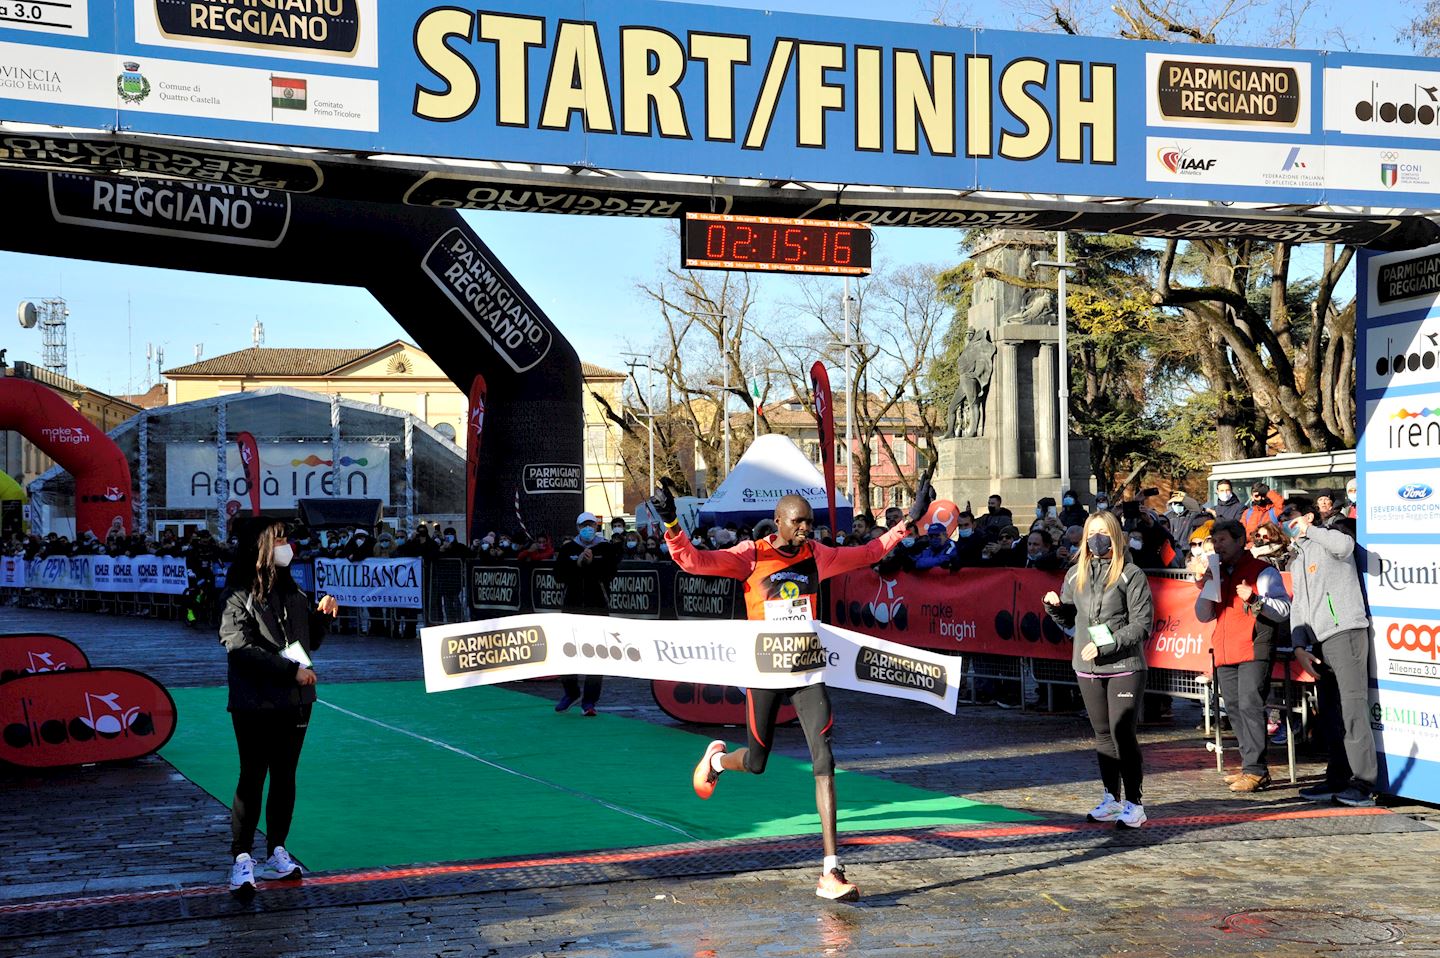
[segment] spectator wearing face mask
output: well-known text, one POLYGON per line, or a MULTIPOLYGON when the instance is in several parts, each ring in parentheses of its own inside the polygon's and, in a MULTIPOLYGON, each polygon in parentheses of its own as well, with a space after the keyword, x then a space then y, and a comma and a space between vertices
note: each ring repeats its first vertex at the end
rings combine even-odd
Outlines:
MULTIPOLYGON (((599 534, 599 520, 593 513, 585 512, 577 516, 577 534, 559 547, 554 572, 557 580, 566 591, 562 611, 573 613, 604 616, 609 614, 608 591, 621 559, 620 550, 599 534)), ((554 711, 565 712, 578 700, 586 717, 594 717, 604 678, 597 674, 585 676, 583 691, 580 684, 580 676, 570 675, 562 678, 563 694, 554 711)))
POLYGON ((1248 538, 1265 522, 1279 522, 1279 515, 1284 499, 1269 488, 1265 483, 1257 482, 1250 487, 1250 504, 1244 511, 1241 518, 1248 538))
POLYGON ((342 548, 340 557, 352 562, 359 562, 369 558, 373 558, 375 545, 373 536, 369 530, 363 527, 357 527, 346 544, 342 548))
POLYGON ((1062 494, 1060 510, 1058 516, 1060 523, 1065 527, 1076 525, 1082 526, 1088 516, 1087 510, 1080 504, 1074 490, 1065 490, 1062 494))
POLYGON ((977 532, 988 542, 997 541, 1002 531, 1007 527, 1013 525, 1013 516, 1010 510, 1004 507, 1002 497, 997 494, 988 497, 986 514, 980 517, 977 532))
POLYGON ((1172 540, 1176 543, 1188 543, 1193 531, 1212 519, 1207 512, 1200 510, 1198 502, 1178 489, 1171 496, 1167 505, 1166 521, 1172 540))
POLYGON ((394 556, 397 546, 393 532, 387 527, 383 527, 376 539, 374 557, 388 559, 394 556))
POLYGON ((927 526, 924 546, 914 555, 913 564, 917 572, 937 568, 948 568, 954 561, 957 551, 955 544, 949 540, 947 529, 944 524, 936 522, 927 526))
POLYGON ((1357 479, 1352 478, 1347 482, 1346 489, 1346 497, 1348 504, 1345 510, 1346 517, 1352 520, 1356 520, 1359 517, 1357 512, 1359 503, 1358 496, 1358 484, 1357 479))
POLYGON ((976 530, 976 519, 969 510, 960 513, 957 518, 955 538, 956 552, 950 566, 952 571, 962 568, 982 565, 982 552, 985 544, 976 530))
POLYGON ((1032 530, 1026 540, 1026 554, 1023 568, 1052 572, 1061 570, 1064 566, 1057 557, 1053 547, 1054 541, 1049 532, 1043 529, 1032 530))
POLYGON ((472 554, 468 547, 458 540, 456 529, 452 527, 446 527, 442 535, 442 541, 438 553, 438 557, 459 559, 470 558, 472 554))
POLYGON ((1216 502, 1210 510, 1216 520, 1234 520, 1243 522, 1243 515, 1248 504, 1235 495, 1232 482, 1227 479, 1222 479, 1216 482, 1216 502))
POLYGON ((641 539, 639 533, 634 531, 630 531, 625 534, 622 547, 623 547, 622 560, 638 560, 643 558, 643 554, 641 548, 641 539))

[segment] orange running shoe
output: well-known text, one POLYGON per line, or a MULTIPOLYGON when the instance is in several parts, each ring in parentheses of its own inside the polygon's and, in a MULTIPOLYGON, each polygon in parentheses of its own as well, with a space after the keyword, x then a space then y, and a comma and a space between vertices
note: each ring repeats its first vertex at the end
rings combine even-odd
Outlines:
POLYGON ((850 902, 857 901, 860 896, 858 886, 847 881, 843 869, 836 867, 822 875, 817 882, 816 893, 817 897, 829 900, 850 902))
POLYGON ((700 761, 696 766, 693 773, 692 782, 696 795, 703 800, 711 797, 718 781, 719 773, 715 772, 712 766, 712 757, 716 754, 725 752, 725 742, 716 739, 708 745, 700 761))

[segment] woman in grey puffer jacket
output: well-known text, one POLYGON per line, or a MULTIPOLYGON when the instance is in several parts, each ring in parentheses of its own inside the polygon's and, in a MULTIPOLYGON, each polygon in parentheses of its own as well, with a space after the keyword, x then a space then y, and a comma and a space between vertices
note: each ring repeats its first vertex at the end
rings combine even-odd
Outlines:
POLYGON ((1075 565, 1067 573, 1060 594, 1049 592, 1043 599, 1049 616, 1074 636, 1072 663, 1096 738, 1097 757, 1104 789, 1102 800, 1087 816, 1093 822, 1115 822, 1118 827, 1139 828, 1146 820, 1142 802, 1143 763, 1136 730, 1146 683, 1145 640, 1151 635, 1154 602, 1147 577, 1131 560, 1122 528, 1112 512, 1098 512, 1087 520, 1075 565), (1118 801, 1123 782, 1124 803, 1118 801))

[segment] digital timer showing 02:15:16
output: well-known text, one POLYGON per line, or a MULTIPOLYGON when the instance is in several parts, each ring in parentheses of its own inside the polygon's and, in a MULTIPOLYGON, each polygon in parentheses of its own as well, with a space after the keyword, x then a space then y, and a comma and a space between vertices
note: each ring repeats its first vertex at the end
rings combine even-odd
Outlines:
POLYGON ((697 213, 687 213, 682 232, 682 261, 686 268, 796 272, 841 275, 867 275, 871 269, 872 234, 868 225, 839 221, 697 213))

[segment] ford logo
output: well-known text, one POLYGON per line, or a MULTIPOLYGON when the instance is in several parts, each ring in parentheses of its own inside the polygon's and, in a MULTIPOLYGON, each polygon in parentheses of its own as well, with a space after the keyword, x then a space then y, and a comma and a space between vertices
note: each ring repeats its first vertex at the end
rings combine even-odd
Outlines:
POLYGON ((1432 495, 1433 490, 1430 485, 1422 483, 1407 483, 1399 488, 1398 493, 1401 499, 1409 501, 1417 501, 1427 499, 1432 495))

